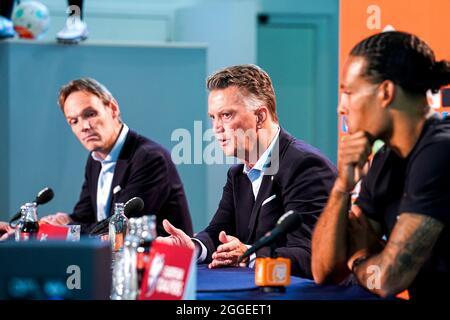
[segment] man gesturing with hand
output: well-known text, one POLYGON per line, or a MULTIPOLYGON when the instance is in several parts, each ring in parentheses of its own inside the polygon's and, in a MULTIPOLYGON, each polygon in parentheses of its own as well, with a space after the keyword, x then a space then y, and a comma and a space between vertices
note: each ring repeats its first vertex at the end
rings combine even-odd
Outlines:
POLYGON ((207 80, 207 86, 210 92, 208 99, 208 112, 216 138, 226 156, 234 157, 243 163, 232 166, 229 170, 219 206, 209 225, 192 239, 178 229, 174 228, 168 221, 164 221, 163 226, 170 236, 159 240, 192 248, 197 247, 198 262, 207 263, 210 268, 233 266, 253 266, 256 256, 265 257, 270 256, 270 247, 264 247, 241 263, 237 261, 252 244, 274 228, 278 220, 285 212, 292 210, 302 213, 303 223, 302 227, 290 232, 277 243, 276 255, 291 259, 292 273, 304 277, 311 278, 311 238, 312 230, 319 214, 323 209, 336 175, 335 166, 316 149, 304 142, 296 139, 280 127, 276 110, 275 95, 271 80, 267 73, 255 65, 239 65, 226 68, 215 73, 207 80))

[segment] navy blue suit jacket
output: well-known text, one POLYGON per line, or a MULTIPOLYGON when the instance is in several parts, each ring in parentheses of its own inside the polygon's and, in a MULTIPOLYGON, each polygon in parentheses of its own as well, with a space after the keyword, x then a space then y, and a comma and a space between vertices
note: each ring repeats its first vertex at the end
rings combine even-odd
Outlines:
MULTIPOLYGON (((162 220, 167 219, 175 226, 181 229, 189 235, 193 234, 192 224, 187 201, 181 180, 168 151, 160 145, 130 130, 128 134, 116 164, 110 192, 110 206, 109 215, 113 213, 113 203, 118 202, 125 202, 132 198, 137 196, 142 198, 144 202, 144 208, 139 215, 155 214, 157 218, 157 230, 159 235, 167 235, 162 226, 162 220), (114 189, 118 190, 117 186, 120 186, 120 191, 113 193, 114 189)), ((73 211, 71 218, 82 226, 82 233, 88 233, 96 223, 97 211, 96 201, 97 193, 97 183, 101 167, 100 162, 96 161, 89 154, 85 169, 85 180, 82 187, 80 198, 73 211)))
MULTIPOLYGON (((292 273, 303 277, 312 278, 311 266, 311 237, 313 229, 319 215, 327 203, 328 197, 337 175, 336 167, 315 148, 302 141, 296 139, 288 133, 281 129, 279 137, 279 148, 272 153, 279 151, 279 171, 273 175, 264 175, 256 200, 254 198, 251 182, 243 170, 243 164, 233 166, 229 169, 227 180, 217 212, 207 228, 195 236, 206 246, 208 253, 205 263, 211 261, 211 255, 221 243, 218 239, 219 232, 223 230, 228 234, 235 236, 240 239, 243 243, 251 245, 275 227, 277 221, 286 211, 293 210, 303 214, 303 224, 301 228, 290 233, 278 242, 276 252, 280 256, 290 258, 292 263, 292 273), (272 200, 262 204, 272 196, 272 200)), ((257 252, 257 256, 270 256, 270 250, 267 246, 257 252)))

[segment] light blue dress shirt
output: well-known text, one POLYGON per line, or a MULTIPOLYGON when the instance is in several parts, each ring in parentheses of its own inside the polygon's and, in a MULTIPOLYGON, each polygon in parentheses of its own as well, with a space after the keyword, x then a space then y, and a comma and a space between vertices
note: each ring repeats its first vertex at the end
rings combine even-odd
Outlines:
POLYGON ((109 212, 111 195, 110 194, 111 186, 117 161, 126 139, 129 130, 128 125, 124 124, 118 138, 114 146, 108 155, 103 159, 97 156, 93 151, 91 155, 94 160, 101 162, 101 169, 98 180, 97 189, 97 221, 101 221, 107 218, 109 212))
MULTIPOLYGON (((280 132, 280 128, 279 126, 277 132, 269 146, 264 152, 252 168, 249 168, 244 164, 243 172, 248 176, 252 184, 253 193, 256 200, 256 198, 258 193, 261 185, 264 174, 263 174, 266 168, 269 167, 271 159, 272 151, 279 137, 280 132)), ((207 247, 199 240, 194 238, 192 239, 200 245, 200 253, 198 257, 197 262, 202 262, 206 259, 207 253, 207 247)), ((249 267, 253 268, 255 263, 256 255, 254 252, 249 258, 249 267)), ((252 245, 246 245, 248 249, 252 245)))

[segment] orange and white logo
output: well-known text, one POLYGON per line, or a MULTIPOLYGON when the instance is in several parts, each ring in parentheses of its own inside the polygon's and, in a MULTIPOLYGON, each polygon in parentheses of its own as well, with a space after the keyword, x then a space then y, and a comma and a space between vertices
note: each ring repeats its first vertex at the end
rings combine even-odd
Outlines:
POLYGON ((290 275, 291 263, 290 259, 284 258, 256 258, 255 277, 255 281, 256 285, 261 286, 286 286, 290 284, 290 275))

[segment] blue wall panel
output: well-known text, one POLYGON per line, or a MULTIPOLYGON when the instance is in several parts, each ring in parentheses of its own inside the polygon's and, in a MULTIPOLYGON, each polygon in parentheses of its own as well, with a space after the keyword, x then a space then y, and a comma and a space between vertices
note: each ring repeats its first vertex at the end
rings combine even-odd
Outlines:
MULTIPOLYGON (((8 106, 9 102, 9 88, 8 84, 9 74, 9 52, 7 46, 0 46, 0 122, 0 194, 0 205, 3 208, 8 208, 9 198, 9 159, 8 155, 9 141, 9 110, 8 106)), ((0 209, 0 218, 2 212, 0 209)))

